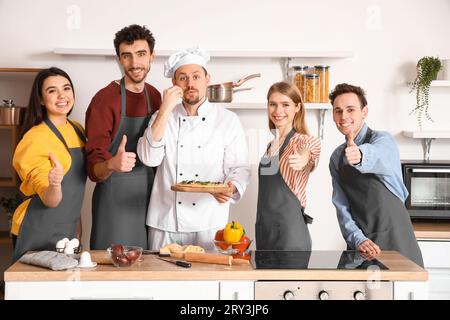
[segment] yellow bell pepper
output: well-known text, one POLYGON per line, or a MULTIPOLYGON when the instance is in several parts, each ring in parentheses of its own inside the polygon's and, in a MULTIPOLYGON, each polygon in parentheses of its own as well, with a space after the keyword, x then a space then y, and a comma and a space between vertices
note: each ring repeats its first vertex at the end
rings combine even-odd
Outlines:
POLYGON ((241 238, 244 233, 244 230, 240 223, 235 221, 232 221, 226 225, 223 236, 224 240, 227 244, 231 244, 239 242, 241 238))

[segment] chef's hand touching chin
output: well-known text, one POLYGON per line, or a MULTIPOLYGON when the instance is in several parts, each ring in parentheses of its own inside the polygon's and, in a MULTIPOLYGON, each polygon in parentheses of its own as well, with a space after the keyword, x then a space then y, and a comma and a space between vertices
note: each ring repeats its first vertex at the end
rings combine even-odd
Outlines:
POLYGON ((220 203, 224 203, 228 202, 234 193, 237 192, 237 189, 231 181, 229 181, 228 184, 228 186, 233 188, 233 191, 231 192, 218 193, 210 194, 220 203))
POLYGON ((381 250, 379 246, 369 239, 368 239, 364 241, 358 246, 357 250, 362 253, 363 257, 367 259, 367 260, 371 260, 372 259, 379 254, 380 254, 381 250))
POLYGON ((183 97, 183 92, 182 88, 176 85, 174 86, 164 90, 163 93, 162 102, 160 107, 159 110, 160 113, 170 113, 175 107, 183 97))

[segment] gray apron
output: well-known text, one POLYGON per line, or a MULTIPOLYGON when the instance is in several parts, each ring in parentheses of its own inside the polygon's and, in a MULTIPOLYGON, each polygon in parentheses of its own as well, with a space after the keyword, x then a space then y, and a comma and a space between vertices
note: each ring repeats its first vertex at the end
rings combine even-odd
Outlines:
MULTIPOLYGON (((401 200, 390 191, 379 179, 375 174, 362 174, 352 166, 348 164, 343 165, 344 153, 344 148, 339 165, 339 176, 342 182, 342 187, 349 201, 352 217, 365 236, 377 244, 383 250, 395 250, 413 261, 417 264, 423 267, 423 260, 413 229, 409 214, 401 200)), ((369 127, 363 143, 369 143, 373 131, 369 127)))
MULTIPOLYGON (((90 244, 92 250, 102 250, 114 244, 132 245, 147 248, 146 215, 154 178, 153 169, 142 164, 137 157, 135 166, 131 172, 119 173, 113 172, 109 178, 102 182, 96 184, 93 195, 92 210, 92 226, 90 244)), ((145 85, 144 90, 149 114, 145 117, 126 117, 126 95, 124 78, 121 78, 121 116, 118 130, 108 150, 111 154, 115 155, 122 139, 123 135, 127 135, 126 151, 136 153, 138 140, 143 134, 148 125, 151 115, 150 100, 145 85)))
MULTIPOLYGON (((56 208, 52 208, 45 206, 40 198, 37 194, 32 197, 24 218, 22 222, 12 258, 14 264, 22 255, 28 251, 55 250, 56 242, 66 237, 70 239, 76 237, 77 227, 81 214, 81 209, 84 197, 84 193, 86 180, 86 174, 84 162, 84 151, 82 147, 74 148, 69 148, 62 135, 50 120, 46 119, 44 121, 56 136, 60 139, 67 149, 70 154, 72 163, 70 168, 64 176, 61 186, 63 196, 61 202, 56 208)), ((75 130, 77 134, 82 141, 86 142, 85 137, 79 128, 68 120, 75 130)))
POLYGON ((311 237, 306 223, 307 219, 312 219, 304 213, 304 209, 298 199, 287 185, 279 171, 279 159, 295 132, 293 129, 288 135, 279 151, 279 155, 269 157, 266 153, 261 160, 258 170, 259 180, 259 186, 257 210, 257 216, 255 230, 256 250, 282 250, 311 251, 311 237), (268 171, 276 165, 276 174, 263 174, 268 171))

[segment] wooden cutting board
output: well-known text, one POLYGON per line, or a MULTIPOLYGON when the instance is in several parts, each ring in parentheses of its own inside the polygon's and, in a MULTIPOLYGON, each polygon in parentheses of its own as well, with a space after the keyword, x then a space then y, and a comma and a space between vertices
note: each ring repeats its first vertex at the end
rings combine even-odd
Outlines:
POLYGON ((184 192, 205 193, 226 193, 224 192, 231 193, 233 189, 233 188, 226 185, 222 185, 216 186, 213 185, 209 186, 184 185, 177 184, 173 186, 171 186, 171 190, 173 191, 184 192))

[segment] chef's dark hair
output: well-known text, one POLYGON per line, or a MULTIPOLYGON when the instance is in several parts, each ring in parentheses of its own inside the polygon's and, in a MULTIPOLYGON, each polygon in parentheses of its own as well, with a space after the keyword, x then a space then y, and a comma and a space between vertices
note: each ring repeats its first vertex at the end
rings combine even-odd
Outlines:
POLYGON ((334 106, 334 100, 340 95, 347 93, 353 93, 357 95, 361 105, 361 109, 366 106, 367 106, 367 101, 365 96, 365 92, 361 87, 355 86, 345 83, 341 83, 336 86, 333 91, 329 94, 329 98, 332 105, 334 106))
POLYGON ((125 43, 130 44, 137 40, 147 40, 150 50, 151 55, 154 49, 155 44, 155 40, 152 33, 145 26, 141 26, 136 24, 133 24, 122 29, 115 34, 114 44, 117 56, 120 57, 119 47, 121 43, 125 43))
MULTIPOLYGON (((20 138, 30 129, 34 126, 40 124, 44 119, 47 115, 47 110, 45 106, 41 104, 42 99, 43 95, 43 86, 44 82, 48 77, 55 76, 61 76, 67 79, 71 86, 75 98, 75 93, 73 84, 71 79, 68 74, 64 71, 60 69, 55 67, 50 68, 41 70, 36 76, 33 83, 28 105, 25 111, 24 119, 21 127, 20 134, 20 138)), ((72 108, 67 115, 71 113, 73 106, 72 108)))

